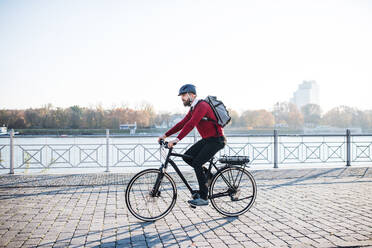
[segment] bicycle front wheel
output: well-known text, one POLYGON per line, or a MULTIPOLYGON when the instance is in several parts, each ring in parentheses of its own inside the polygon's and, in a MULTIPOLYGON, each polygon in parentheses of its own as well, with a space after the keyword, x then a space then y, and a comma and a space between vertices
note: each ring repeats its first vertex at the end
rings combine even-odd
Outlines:
POLYGON ((246 170, 240 167, 229 166, 223 169, 218 173, 215 176, 212 180, 210 187, 210 199, 213 206, 218 212, 226 216, 238 216, 245 213, 251 208, 254 203, 256 197, 257 191, 256 183, 252 175, 246 170))
POLYGON ((140 172, 131 179, 127 187, 125 195, 125 200, 129 211, 137 218, 144 221, 154 221, 164 217, 170 212, 176 203, 177 191, 174 180, 166 173, 162 173, 157 169, 149 169, 140 172), (160 183, 159 187, 155 187, 156 182, 160 183), (156 192, 154 192, 154 188, 157 188, 156 192))

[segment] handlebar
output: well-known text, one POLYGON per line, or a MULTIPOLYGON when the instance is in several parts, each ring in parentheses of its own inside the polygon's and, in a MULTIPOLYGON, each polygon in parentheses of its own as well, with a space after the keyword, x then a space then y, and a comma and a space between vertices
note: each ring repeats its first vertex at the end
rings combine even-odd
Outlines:
POLYGON ((160 139, 159 141, 159 145, 164 146, 168 147, 167 146, 168 144, 169 143, 164 140, 165 139, 160 139))
MULTIPOLYGON (((168 147, 168 143, 170 143, 166 141, 162 139, 160 140, 159 141, 160 146, 165 147, 163 148, 170 149, 168 147)), ((174 143, 175 146, 177 143, 174 143)))

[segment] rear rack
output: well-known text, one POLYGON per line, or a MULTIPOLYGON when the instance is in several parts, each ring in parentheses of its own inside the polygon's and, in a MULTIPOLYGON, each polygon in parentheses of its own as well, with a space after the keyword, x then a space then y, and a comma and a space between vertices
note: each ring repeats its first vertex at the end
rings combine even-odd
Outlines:
POLYGON ((218 161, 222 163, 233 165, 242 165, 246 164, 250 162, 249 156, 231 156, 223 155, 218 161))

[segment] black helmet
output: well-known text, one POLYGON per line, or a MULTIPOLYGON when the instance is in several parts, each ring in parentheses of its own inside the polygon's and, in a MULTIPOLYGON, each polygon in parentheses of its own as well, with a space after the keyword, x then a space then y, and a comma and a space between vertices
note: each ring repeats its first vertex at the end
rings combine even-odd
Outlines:
POLYGON ((192 93, 196 94, 196 87, 194 85, 190 84, 186 84, 184 85, 180 88, 179 93, 178 95, 180 96, 181 94, 188 93, 192 93))

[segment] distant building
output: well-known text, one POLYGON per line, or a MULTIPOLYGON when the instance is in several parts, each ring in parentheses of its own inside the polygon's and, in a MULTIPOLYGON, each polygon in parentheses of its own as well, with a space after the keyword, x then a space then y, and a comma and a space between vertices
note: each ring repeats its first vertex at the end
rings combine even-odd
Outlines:
POLYGON ((293 96, 290 100, 290 102, 295 104, 300 110, 302 106, 309 104, 315 104, 320 105, 319 100, 319 87, 316 81, 312 80, 310 81, 303 81, 303 83, 299 85, 299 86, 296 92, 294 92, 293 96))
POLYGON ((0 127, 0 135, 8 134, 7 133, 7 127, 3 126, 4 127, 0 127))
POLYGON ((137 127, 136 121, 134 124, 120 124, 120 127, 119 125, 120 130, 130 130, 130 134, 135 134, 137 127))

